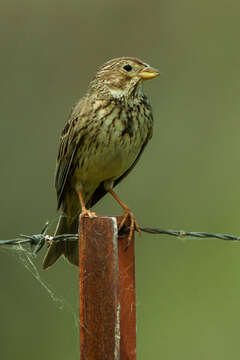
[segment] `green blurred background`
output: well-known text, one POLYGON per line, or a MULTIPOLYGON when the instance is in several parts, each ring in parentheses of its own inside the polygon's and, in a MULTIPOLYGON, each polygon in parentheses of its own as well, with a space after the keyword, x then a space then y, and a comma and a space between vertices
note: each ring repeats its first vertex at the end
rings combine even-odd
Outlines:
MULTIPOLYGON (((20 233, 38 233, 47 219, 52 221, 52 232, 57 222, 55 193, 53 183, 55 160, 59 142, 59 135, 71 107, 85 91, 98 66, 112 57, 135 56, 160 69, 162 76, 146 84, 145 88, 153 106, 155 117, 154 136, 135 170, 118 188, 118 192, 134 211, 140 224, 145 226, 238 234, 240 230, 240 153, 239 149, 240 127, 240 52, 239 48, 240 4, 238 0, 202 1, 183 0, 157 1, 129 1, 21 0, 2 0, 0 7, 1 54, 0 59, 1 84, 0 88, 1 108, 0 134, 1 172, 1 239, 13 238, 20 233)), ((138 359, 230 360, 239 358, 240 288, 240 247, 238 243, 213 240, 181 240, 169 237, 142 234, 136 241, 136 258, 138 359)), ((53 301, 49 294, 24 266, 19 257, 22 252, 0 248, 1 291, 0 296, 0 357, 7 360, 18 359, 78 359, 78 332, 73 313, 77 317, 77 270, 62 260, 45 273, 40 269, 44 251, 34 260, 42 280, 47 283, 57 297, 64 298, 65 304, 62 310, 59 302, 53 301)), ((107 196, 95 209, 99 214, 121 214, 121 209, 107 196)))

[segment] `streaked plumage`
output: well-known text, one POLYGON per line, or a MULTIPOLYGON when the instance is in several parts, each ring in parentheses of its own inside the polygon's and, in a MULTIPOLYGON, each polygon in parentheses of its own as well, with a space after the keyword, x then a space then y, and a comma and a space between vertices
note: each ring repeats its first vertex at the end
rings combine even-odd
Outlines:
MULTIPOLYGON (((55 182, 58 204, 58 208, 62 208, 62 214, 55 234, 78 233, 78 218, 81 211, 81 200, 83 213, 93 217, 95 215, 88 210, 108 192, 121 181, 131 170, 135 165, 152 134, 153 118, 150 104, 142 89, 142 80, 157 76, 158 72, 138 59, 132 58, 117 58, 109 61, 100 68, 90 85, 86 96, 81 99, 73 109, 62 132, 56 170, 55 182)), ((52 243, 45 258, 43 267, 46 268, 54 263, 61 254, 65 255, 71 263, 78 265, 78 258, 77 243, 65 242, 52 243)), ((126 215, 134 219, 127 206, 117 199, 125 211, 126 215)), ((135 219, 132 227, 137 229, 135 219)))

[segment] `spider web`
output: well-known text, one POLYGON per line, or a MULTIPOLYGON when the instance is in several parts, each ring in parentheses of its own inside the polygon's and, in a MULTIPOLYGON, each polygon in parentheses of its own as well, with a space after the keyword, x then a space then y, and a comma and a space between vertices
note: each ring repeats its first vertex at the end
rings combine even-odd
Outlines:
MULTIPOLYGON (((16 245, 8 246, 1 246, 1 251, 11 252, 31 275, 37 282, 42 287, 49 297, 49 299, 53 301, 57 308, 61 311, 65 311, 70 314, 72 318, 73 330, 76 346, 76 351, 73 357, 79 358, 79 319, 78 310, 75 309, 75 305, 73 305, 67 300, 62 296, 57 294, 53 287, 48 284, 47 281, 43 280, 37 267, 35 263, 36 255, 31 251, 27 247, 27 245, 23 246, 21 243, 16 245)), ((73 287, 72 292, 76 294, 76 299, 78 293, 76 287, 73 287)), ((52 224, 57 219, 55 219, 50 223, 52 224)))

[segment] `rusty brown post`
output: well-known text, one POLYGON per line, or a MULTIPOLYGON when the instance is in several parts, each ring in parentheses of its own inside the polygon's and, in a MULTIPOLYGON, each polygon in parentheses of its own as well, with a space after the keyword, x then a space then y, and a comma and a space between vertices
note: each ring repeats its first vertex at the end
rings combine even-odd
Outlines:
MULTIPOLYGON (((128 233, 120 236, 118 240, 118 255, 119 277, 119 286, 120 308, 120 360, 136 360, 136 300, 135 277, 135 240, 133 239, 129 245, 128 242, 128 233)), ((122 217, 117 217, 118 224, 121 224, 122 217)))
POLYGON ((133 240, 127 251, 125 251, 127 243, 127 234, 122 236, 118 239, 117 225, 122 217, 98 217, 94 218, 82 217, 80 221, 79 246, 79 279, 80 301, 80 356, 81 360, 136 360, 136 322, 135 285, 134 242, 133 240))

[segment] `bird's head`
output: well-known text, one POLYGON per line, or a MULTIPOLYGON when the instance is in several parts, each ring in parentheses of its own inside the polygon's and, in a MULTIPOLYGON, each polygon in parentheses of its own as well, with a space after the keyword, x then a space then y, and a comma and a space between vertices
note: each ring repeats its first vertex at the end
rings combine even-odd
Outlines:
POLYGON ((99 68, 95 77, 90 85, 90 91, 96 92, 98 96, 111 97, 116 99, 120 99, 127 98, 133 94, 137 95, 136 93, 142 81, 154 78, 159 75, 159 71, 151 67, 147 64, 136 58, 128 57, 123 57, 110 60, 99 68))

